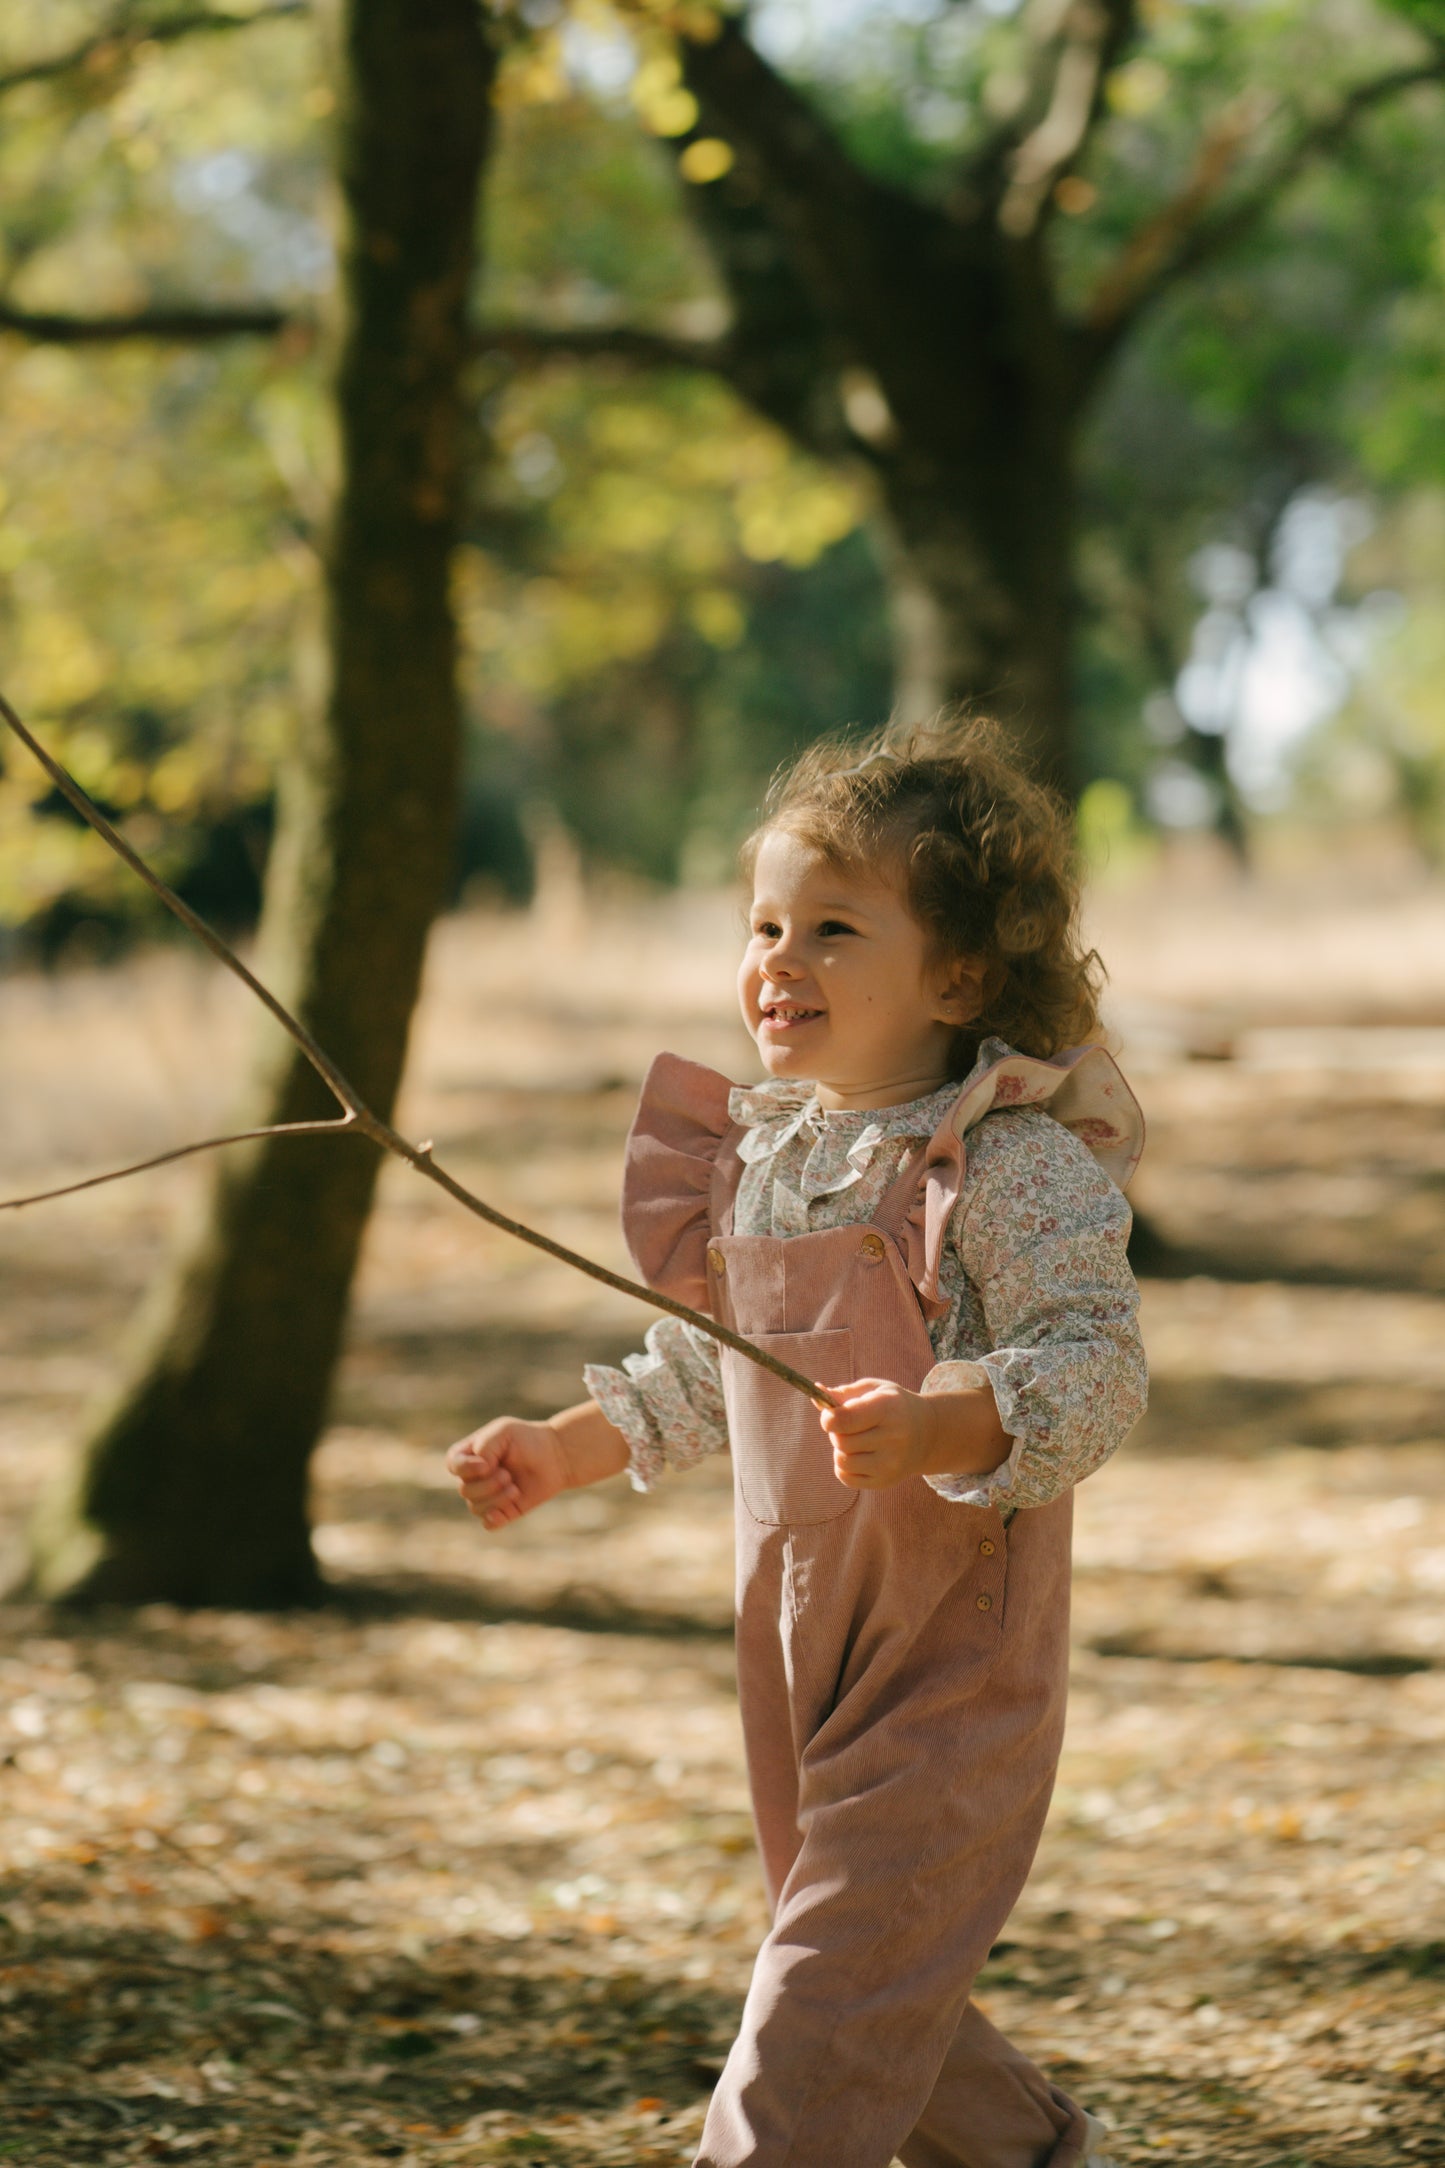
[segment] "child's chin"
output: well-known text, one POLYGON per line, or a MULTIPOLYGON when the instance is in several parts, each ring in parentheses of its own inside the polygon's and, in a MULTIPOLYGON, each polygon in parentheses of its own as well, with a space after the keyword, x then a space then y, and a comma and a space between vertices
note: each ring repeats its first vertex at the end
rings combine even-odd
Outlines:
POLYGON ((779 1043, 765 1039, 760 1043, 759 1050, 763 1064, 770 1076, 783 1077, 808 1077, 812 1072, 805 1067, 801 1050, 785 1043, 779 1043))

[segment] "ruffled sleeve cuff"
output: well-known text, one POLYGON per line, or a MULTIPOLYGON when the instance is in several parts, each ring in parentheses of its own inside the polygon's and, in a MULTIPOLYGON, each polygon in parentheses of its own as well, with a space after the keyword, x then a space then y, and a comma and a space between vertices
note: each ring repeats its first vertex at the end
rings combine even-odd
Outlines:
POLYGON ((637 1387, 624 1371, 601 1365, 586 1365, 583 1374, 585 1388, 610 1423, 621 1432, 629 1448, 628 1476, 633 1488, 645 1492, 653 1488, 666 1464, 664 1451, 647 1418, 637 1387))
POLYGON ((1014 1505, 1020 1461, 1027 1447, 1035 1440, 1022 1402, 1022 1380, 1010 1380, 1008 1355, 989 1355, 975 1361, 946 1361, 936 1364, 923 1380, 920 1390, 924 1395, 973 1390, 986 1383, 992 1389, 1001 1424, 1014 1441, 1010 1453, 998 1466, 984 1474, 925 1475, 924 1481, 944 1500, 979 1507, 993 1507, 1006 1512, 1014 1505))
POLYGON ((625 1357, 621 1369, 591 1364, 583 1370, 586 1387, 608 1421, 621 1432, 629 1448, 629 1477, 635 1489, 650 1490, 666 1468, 681 1469, 728 1447, 727 1421, 715 1341, 678 1320, 664 1318, 648 1329, 645 1351, 625 1357))

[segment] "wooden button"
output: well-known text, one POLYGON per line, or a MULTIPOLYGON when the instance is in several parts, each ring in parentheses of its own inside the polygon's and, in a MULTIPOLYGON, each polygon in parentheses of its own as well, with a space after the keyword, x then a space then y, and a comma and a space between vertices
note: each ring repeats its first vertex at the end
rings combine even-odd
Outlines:
POLYGON ((886 1254, 886 1244, 883 1237, 875 1231, 870 1230, 863 1235, 860 1246, 861 1254, 871 1262, 881 1261, 886 1254))
POLYGON ((989 1539, 983 1539, 979 1545, 979 1551, 982 1556, 989 1557, 994 1555, 996 1547, 993 1541, 989 1539))
POLYGON ((726 1271, 726 1261, 724 1253, 718 1248, 711 1245, 708 1250, 708 1262, 713 1273, 718 1276, 723 1276, 726 1271))
POLYGON ((976 1607, 982 1612, 990 1611, 993 1600, 991 1596, 985 1593, 979 1595, 976 1600, 976 1607))

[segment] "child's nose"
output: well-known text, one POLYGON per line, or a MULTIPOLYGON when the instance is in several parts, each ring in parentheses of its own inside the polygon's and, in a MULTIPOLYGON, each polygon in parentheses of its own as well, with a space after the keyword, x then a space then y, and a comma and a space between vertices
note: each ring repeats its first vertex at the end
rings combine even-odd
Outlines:
POLYGON ((764 968, 765 975, 775 983, 802 975, 802 965, 791 953, 785 943, 781 942, 768 953, 764 968))
POLYGON ((784 975, 798 975, 802 967, 794 952, 794 940, 791 933, 780 933, 768 949, 764 962, 765 975, 775 978, 784 975))

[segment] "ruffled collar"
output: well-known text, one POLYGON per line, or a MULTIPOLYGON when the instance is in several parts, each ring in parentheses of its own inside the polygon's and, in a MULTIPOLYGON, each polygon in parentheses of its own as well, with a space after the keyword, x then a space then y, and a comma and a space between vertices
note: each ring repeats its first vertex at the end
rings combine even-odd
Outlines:
POLYGON ((856 1183, 866 1173, 875 1149, 890 1137, 925 1141, 933 1135, 966 1085, 952 1080, 920 1099, 892 1106, 869 1109, 820 1109, 813 1086, 803 1081, 771 1079, 759 1085, 734 1088, 729 1097, 729 1116, 744 1131, 738 1146, 739 1157, 748 1165, 774 1158, 796 1139, 805 1135, 811 1143, 798 1178, 799 1193, 806 1199, 833 1194, 856 1183))
POLYGON ((768 1079, 756 1085, 732 1087, 727 1104, 730 1120, 746 1131, 738 1151, 747 1164, 773 1156, 807 1125, 817 1133, 849 1138, 851 1151, 866 1145, 868 1150, 886 1136, 931 1137, 953 1104, 989 1069, 1014 1052, 1002 1039, 990 1038, 984 1041, 968 1077, 949 1081, 921 1099, 884 1108, 824 1110, 818 1106, 815 1087, 805 1080, 768 1079))

